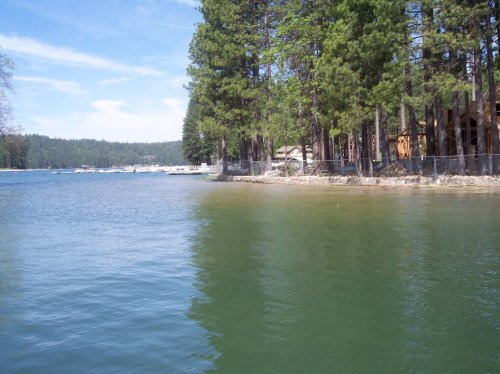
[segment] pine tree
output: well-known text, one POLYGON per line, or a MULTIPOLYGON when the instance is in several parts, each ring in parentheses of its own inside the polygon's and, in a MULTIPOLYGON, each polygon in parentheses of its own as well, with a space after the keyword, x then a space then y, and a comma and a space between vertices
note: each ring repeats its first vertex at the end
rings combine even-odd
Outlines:
MULTIPOLYGON (((371 155, 371 136, 368 136, 368 129, 373 122, 373 114, 378 106, 392 110, 403 94, 401 88, 403 65, 399 47, 402 42, 402 21, 400 14, 402 3, 398 1, 384 1, 366 0, 355 2, 345 0, 339 2, 335 9, 334 21, 330 26, 325 43, 325 51, 320 60, 320 65, 326 104, 329 109, 329 114, 346 134, 355 129, 357 133, 361 127, 367 126, 364 145, 366 156, 371 155)), ((382 117, 382 147, 387 163, 388 153, 386 117, 382 117)), ((370 169, 370 161, 366 166, 370 169)))

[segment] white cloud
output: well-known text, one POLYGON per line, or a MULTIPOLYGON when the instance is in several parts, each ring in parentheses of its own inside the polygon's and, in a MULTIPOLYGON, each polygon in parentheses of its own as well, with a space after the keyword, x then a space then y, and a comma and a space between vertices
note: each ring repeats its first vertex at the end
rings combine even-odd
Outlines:
POLYGON ((200 2, 197 0, 175 0, 178 4, 185 5, 191 7, 196 7, 200 5, 200 2))
POLYGON ((113 84, 117 84, 133 80, 136 78, 128 76, 125 76, 127 75, 116 78, 113 78, 105 80, 103 80, 99 83, 104 86, 105 86, 113 84))
POLYGON ((170 97, 172 98, 165 98, 162 102, 169 108, 173 109, 177 109, 182 108, 183 103, 185 103, 181 100, 176 98, 170 97))
POLYGON ((119 111, 122 106, 122 105, 126 103, 124 101, 114 100, 99 100, 91 102, 91 106, 98 110, 102 112, 114 112, 119 111))
POLYGON ((127 107, 127 102, 116 100, 99 100, 89 103, 94 110, 84 113, 74 113, 65 117, 32 117, 33 124, 37 132, 50 136, 54 136, 71 139, 89 138, 98 139, 104 139, 110 141, 133 142, 151 142, 180 140, 182 132, 182 126, 186 108, 186 102, 173 98, 167 98, 163 100, 164 106, 154 109, 139 111, 134 111, 127 107))
POLYGON ((70 81, 53 80, 53 79, 43 77, 31 76, 14 76, 14 80, 20 81, 38 84, 48 85, 54 89, 64 93, 68 93, 72 95, 79 96, 84 94, 85 92, 78 83, 70 81))
POLYGON ((116 62, 103 58, 75 51, 74 50, 50 45, 27 37, 9 36, 0 33, 0 44, 3 49, 24 55, 32 56, 45 59, 57 64, 67 64, 89 68, 102 69, 113 71, 140 75, 145 76, 162 76, 161 72, 153 68, 138 66, 132 66, 116 62))

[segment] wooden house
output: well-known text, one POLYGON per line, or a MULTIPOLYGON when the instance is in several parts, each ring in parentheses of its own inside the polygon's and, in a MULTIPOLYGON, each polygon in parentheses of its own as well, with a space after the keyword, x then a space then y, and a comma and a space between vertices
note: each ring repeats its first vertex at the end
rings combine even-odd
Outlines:
MULTIPOLYGON (((447 152, 450 157, 456 155, 456 142, 453 118, 453 111, 450 109, 445 112, 446 135, 447 143, 447 152)), ((484 116, 483 123, 484 127, 487 153, 492 153, 492 141, 490 101, 484 101, 484 116)), ((471 153, 477 153, 477 104, 475 101, 470 104, 470 119, 471 141, 471 153)), ((467 119, 465 108, 460 108, 460 118, 462 142, 464 149, 464 154, 466 154, 466 128, 467 119)), ((497 124, 500 119, 500 90, 497 88, 497 100, 496 104, 497 120, 497 124)), ((438 152, 438 147, 436 147, 438 152)))
MULTIPOLYGON (((397 134, 396 138, 390 139, 391 143, 395 143, 398 157, 412 157, 411 137, 408 125, 404 130, 397 134)), ((453 113, 451 109, 447 109, 444 113, 445 122, 446 138, 447 156, 456 156, 456 145, 455 132, 453 120, 453 113)), ((474 154, 477 152, 477 104, 474 100, 470 105, 471 153, 474 154)), ((485 100, 484 105, 484 117, 483 122, 485 131, 486 147, 488 153, 492 153, 492 141, 490 107, 490 102, 485 100)), ((466 145, 466 125, 467 121, 465 108, 460 107, 460 116, 462 143, 464 148, 464 154, 467 154, 466 145)), ((425 132, 425 123, 418 123, 418 136, 420 148, 420 155, 425 154, 426 137, 425 132)), ((496 107, 498 122, 500 121, 500 86, 497 90, 497 98, 496 107)), ((436 153, 439 157, 439 152, 437 124, 435 124, 436 153)))
MULTIPOLYGON (((408 126, 405 129, 398 133, 395 139, 394 139, 397 157, 403 158, 412 157, 412 151, 411 132, 408 124, 408 126)), ((425 130, 425 123, 418 123, 418 139, 420 151, 420 155, 421 154, 425 153, 425 143, 426 139, 425 130)))
MULTIPOLYGON (((289 160, 293 158, 294 158, 302 160, 302 147, 299 145, 290 145, 286 146, 283 146, 279 148, 276 152, 275 160, 283 160, 287 159, 289 160)), ((308 159, 312 158, 312 150, 310 147, 306 147, 307 157, 308 159)))

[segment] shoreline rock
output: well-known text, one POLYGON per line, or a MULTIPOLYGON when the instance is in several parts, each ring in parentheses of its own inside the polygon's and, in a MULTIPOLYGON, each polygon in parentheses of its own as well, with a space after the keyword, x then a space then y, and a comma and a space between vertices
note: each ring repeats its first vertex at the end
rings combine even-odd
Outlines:
POLYGON ((343 186, 386 186, 393 187, 402 186, 406 187, 427 186, 462 187, 500 187, 500 178, 496 176, 468 176, 444 175, 432 177, 420 176, 378 177, 338 176, 321 177, 317 176, 304 176, 284 177, 262 176, 227 176, 219 175, 213 180, 224 182, 235 182, 254 183, 269 184, 320 185, 343 186))

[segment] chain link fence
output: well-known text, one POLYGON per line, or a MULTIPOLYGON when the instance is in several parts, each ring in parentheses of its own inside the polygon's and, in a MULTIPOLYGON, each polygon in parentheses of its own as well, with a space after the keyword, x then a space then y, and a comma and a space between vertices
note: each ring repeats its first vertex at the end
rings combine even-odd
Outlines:
POLYGON ((340 175, 389 176, 420 175, 426 176, 447 175, 500 175, 500 155, 484 154, 482 155, 465 155, 462 160, 455 156, 426 156, 402 158, 393 158, 386 160, 373 161, 371 165, 368 159, 361 159, 349 161, 345 160, 333 160, 321 161, 313 160, 301 161, 292 159, 285 161, 244 161, 221 163, 217 165, 216 170, 218 174, 245 176, 257 176, 261 175, 276 176, 295 176, 308 175, 325 176, 340 175))

